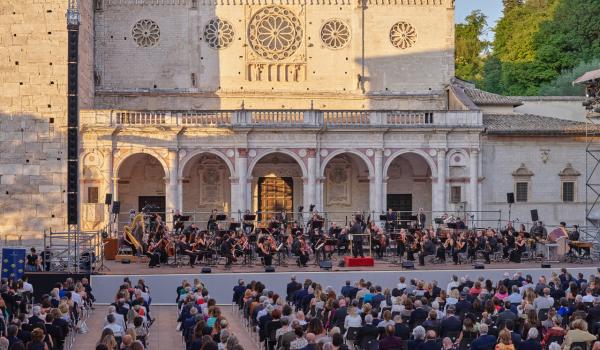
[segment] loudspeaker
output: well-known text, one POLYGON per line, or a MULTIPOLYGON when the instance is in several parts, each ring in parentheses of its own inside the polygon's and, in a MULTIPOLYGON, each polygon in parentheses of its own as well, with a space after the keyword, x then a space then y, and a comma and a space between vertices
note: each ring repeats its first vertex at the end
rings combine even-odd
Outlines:
POLYGON ((112 201, 112 194, 110 193, 106 193, 105 196, 105 205, 111 205, 112 201))
POLYGON ((73 192, 77 192, 78 190, 78 163, 75 159, 75 161, 68 161, 67 164, 67 192, 71 193, 73 192))
POLYGON ((332 269, 332 262, 329 260, 325 260, 320 262, 320 267, 321 269, 330 270, 332 269))
POLYGON ((549 263, 542 263, 541 266, 541 268, 551 268, 551 264, 549 263))
POLYGON ((508 193, 506 194, 507 198, 507 203, 509 204, 513 204, 515 201, 514 197, 514 193, 508 193))
POLYGON ((536 209, 532 210, 531 211, 531 218, 532 222, 536 222, 539 221, 538 210, 536 209))
POLYGON ((68 91, 67 89, 68 94, 72 95, 76 95, 77 93, 78 81, 78 64, 76 63, 69 63, 68 66, 68 91))
POLYGON ((414 262, 412 261, 403 261, 402 264, 402 269, 414 269, 414 262))
POLYGON ((122 258, 121 261, 122 264, 130 264, 131 262, 132 261, 128 258, 122 258))
POLYGON ((443 219, 441 218, 435 218, 434 221, 435 224, 439 225, 443 224, 443 219))
POLYGON ((78 222, 78 208, 77 193, 67 193, 67 217, 68 225, 76 225, 78 222))
POLYGON ((77 127, 78 125, 78 96, 76 95, 70 95, 72 96, 68 96, 68 126, 71 127, 77 127))
POLYGON ((474 265, 474 269, 485 269, 485 268, 484 264, 480 263, 475 263, 474 265))
POLYGON ((266 266, 265 268, 265 272, 275 272, 275 267, 273 266, 266 266))
POLYGON ((119 214, 120 212, 120 201, 114 201, 112 204, 112 209, 111 213, 114 214, 119 214))
POLYGON ((212 271, 210 267, 202 267, 201 272, 201 273, 206 274, 210 274, 212 271))

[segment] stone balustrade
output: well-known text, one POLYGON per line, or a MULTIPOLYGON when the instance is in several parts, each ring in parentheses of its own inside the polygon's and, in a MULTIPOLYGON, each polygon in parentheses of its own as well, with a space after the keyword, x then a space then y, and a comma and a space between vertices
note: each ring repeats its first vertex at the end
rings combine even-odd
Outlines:
POLYGON ((283 127, 350 128, 371 127, 400 128, 429 127, 433 128, 446 127, 482 127, 482 111, 409 111, 387 110, 229 110, 207 111, 136 111, 114 110, 81 110, 80 115, 80 125, 138 126, 159 125, 170 126, 227 127, 283 127))

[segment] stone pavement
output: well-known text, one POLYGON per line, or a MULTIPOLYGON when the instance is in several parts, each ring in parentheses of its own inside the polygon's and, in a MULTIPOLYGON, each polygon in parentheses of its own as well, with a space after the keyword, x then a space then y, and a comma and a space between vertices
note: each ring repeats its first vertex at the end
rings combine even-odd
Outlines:
MULTIPOLYGON (((152 306, 152 316, 157 319, 150 329, 148 348, 153 350, 160 349, 167 349, 172 350, 181 349, 185 349, 180 332, 175 330, 176 325, 177 313, 175 306, 152 306)), ((91 314, 87 322, 89 332, 85 334, 77 334, 73 349, 93 350, 99 339, 102 329, 104 316, 106 315, 108 306, 96 306, 96 310, 91 314)), ((229 322, 231 331, 234 333, 245 350, 252 350, 257 349, 257 345, 253 341, 241 322, 238 315, 234 313, 229 305, 220 306, 224 315, 229 322)))

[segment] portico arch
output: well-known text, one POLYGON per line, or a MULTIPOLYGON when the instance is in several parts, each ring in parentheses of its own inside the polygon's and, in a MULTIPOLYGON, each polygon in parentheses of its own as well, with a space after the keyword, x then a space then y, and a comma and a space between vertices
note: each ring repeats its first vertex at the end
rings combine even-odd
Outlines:
MULTIPOLYGON (((421 207, 427 212, 431 212, 432 208, 433 180, 437 172, 437 168, 435 163, 426 152, 418 150, 401 150, 391 155, 385 163, 383 173, 386 180, 384 183, 385 207, 401 212, 400 217, 402 224, 407 224, 410 218, 411 213, 416 213, 421 207)), ((430 224, 432 215, 427 213, 426 224, 430 224)))
POLYGON ((272 149, 274 150, 269 150, 262 153, 256 156, 250 163, 247 174, 252 174, 257 163, 266 156, 277 153, 286 155, 294 159, 299 166, 302 172, 302 176, 305 177, 307 176, 308 172, 305 164, 301 157, 300 157, 295 153, 289 150, 281 149, 272 149))
POLYGON ((367 168, 370 176, 374 176, 374 169, 373 165, 368 157, 363 153, 356 150, 348 150, 343 149, 337 150, 332 152, 323 160, 320 168, 321 170, 320 174, 322 178, 325 174, 325 170, 329 162, 337 156, 346 153, 351 154, 363 160, 365 165, 367 168))
POLYGON ((203 154, 211 154, 216 156, 222 160, 227 167, 230 174, 234 174, 235 172, 234 166, 230 159, 223 153, 217 150, 207 149, 198 149, 192 151, 185 155, 185 157, 179 162, 179 166, 178 173, 182 174, 187 163, 198 155, 203 154))

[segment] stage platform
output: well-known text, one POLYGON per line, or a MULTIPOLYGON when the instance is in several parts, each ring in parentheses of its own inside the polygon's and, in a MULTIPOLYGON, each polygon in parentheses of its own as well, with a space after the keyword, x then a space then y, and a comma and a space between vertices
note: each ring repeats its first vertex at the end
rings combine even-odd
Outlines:
POLYGON ((123 264, 112 261, 105 263, 111 270, 90 276, 94 293, 99 303, 112 303, 118 287, 127 275, 135 284, 138 278, 143 278, 150 287, 153 300, 156 304, 174 304, 176 288, 184 278, 191 282, 195 278, 199 278, 208 286, 211 296, 220 304, 231 303, 232 289, 240 277, 247 282, 258 279, 269 288, 285 297, 285 289, 291 275, 296 275, 299 282, 309 277, 325 286, 333 286, 337 292, 347 280, 355 281, 364 278, 384 287, 394 288, 401 274, 408 279, 415 278, 431 281, 436 279, 440 286, 445 286, 454 273, 461 277, 468 275, 472 280, 482 275, 495 281, 503 277, 505 272, 512 274, 519 272, 532 275, 535 280, 542 275, 548 276, 553 272, 559 272, 561 267, 566 267, 573 273, 582 272, 587 277, 597 271, 598 263, 580 264, 552 264, 551 268, 541 268, 540 263, 527 262, 519 263, 493 263, 485 266, 485 270, 476 270, 471 264, 455 265, 451 263, 441 264, 430 264, 423 267, 415 266, 415 270, 402 270, 401 266, 376 259, 374 267, 338 267, 336 260, 331 271, 322 270, 312 262, 305 268, 299 268, 295 265, 283 266, 275 266, 275 273, 264 273, 264 268, 258 265, 248 266, 235 265, 230 269, 226 269, 221 265, 211 267, 212 274, 202 274, 200 265, 193 268, 186 266, 177 267, 163 266, 151 269, 142 263, 123 264))

